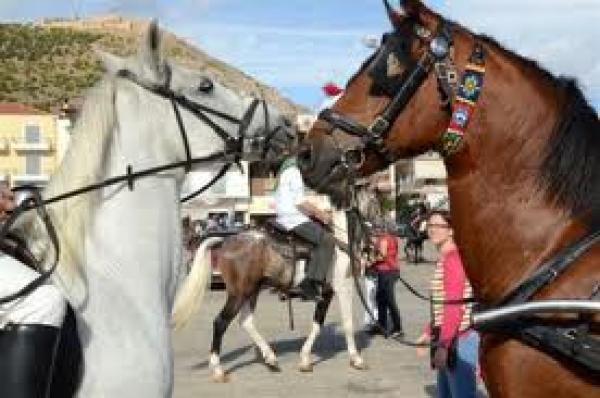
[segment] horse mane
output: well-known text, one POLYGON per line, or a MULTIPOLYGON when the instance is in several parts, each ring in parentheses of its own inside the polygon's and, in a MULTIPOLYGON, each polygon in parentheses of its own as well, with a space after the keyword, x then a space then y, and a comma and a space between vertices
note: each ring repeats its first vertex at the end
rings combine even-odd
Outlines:
MULTIPOLYGON (((71 142, 61 164, 52 177, 43 194, 44 198, 49 198, 86 185, 100 181, 102 178, 111 135, 115 125, 114 94, 114 83, 112 79, 105 78, 87 92, 82 110, 72 132, 71 142)), ((60 255, 56 276, 67 291, 81 274, 81 267, 85 264, 84 253, 86 229, 92 215, 98 191, 87 193, 54 203, 48 206, 48 210, 59 237, 60 255)), ((24 227, 24 234, 29 240, 33 250, 37 248, 38 256, 49 257, 47 236, 40 222, 33 222, 24 227)))
POLYGON ((588 103, 574 80, 564 78, 559 80, 565 100, 561 112, 561 116, 547 144, 540 173, 540 183, 552 200, 568 209, 573 217, 578 218, 592 226, 598 226, 600 222, 600 122, 595 111, 588 103))
POLYGON ((556 90, 562 104, 556 124, 544 149, 542 161, 538 176, 538 184, 552 202, 568 210, 572 216, 592 225, 600 224, 600 122, 596 112, 586 99, 575 79, 562 76, 557 77, 541 67, 539 63, 508 50, 491 37, 478 35, 479 40, 498 49, 506 56, 527 68, 535 70, 544 81, 556 90))

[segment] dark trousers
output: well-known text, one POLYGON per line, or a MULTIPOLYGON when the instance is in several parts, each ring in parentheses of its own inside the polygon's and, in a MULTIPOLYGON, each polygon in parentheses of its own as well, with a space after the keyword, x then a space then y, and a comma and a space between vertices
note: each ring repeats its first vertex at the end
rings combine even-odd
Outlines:
POLYGON ((307 278, 323 282, 325 281, 333 260, 334 250, 334 239, 332 235, 319 224, 315 222, 309 221, 299 225, 292 230, 295 234, 313 244, 315 248, 307 265, 306 274, 307 278))
POLYGON ((387 330, 388 328, 387 322, 388 316, 388 310, 391 317, 392 325, 392 331, 398 331, 402 330, 402 325, 401 318, 395 298, 395 285, 398 276, 398 272, 391 271, 393 272, 377 272, 377 281, 376 300, 378 311, 378 321, 381 326, 387 330))

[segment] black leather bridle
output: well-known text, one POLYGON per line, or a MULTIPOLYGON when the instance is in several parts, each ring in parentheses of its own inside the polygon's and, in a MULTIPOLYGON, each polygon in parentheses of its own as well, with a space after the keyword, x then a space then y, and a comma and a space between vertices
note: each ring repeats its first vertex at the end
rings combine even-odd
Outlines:
POLYGON ((243 154, 245 141, 250 140, 253 147, 258 148, 263 158, 265 157, 271 141, 279 130, 279 126, 271 131, 270 127, 268 107, 265 100, 254 99, 244 113, 241 119, 195 102, 171 89, 171 69, 165 64, 166 79, 164 84, 158 84, 142 78, 130 70, 124 69, 118 71, 117 76, 127 80, 171 102, 178 125, 185 151, 185 160, 135 171, 131 165, 127 165, 125 174, 113 177, 46 199, 42 199, 36 187, 19 187, 18 190, 32 190, 32 196, 22 201, 11 213, 0 229, 0 240, 4 240, 9 233, 11 227, 24 212, 35 209, 42 220, 55 250, 53 263, 48 269, 43 270, 39 261, 23 246, 18 249, 26 251, 29 258, 34 259, 34 265, 41 274, 36 278, 14 293, 0 298, 0 304, 9 302, 28 294, 44 283, 56 269, 60 255, 59 240, 46 208, 47 205, 126 181, 130 190, 134 189, 135 180, 176 168, 183 168, 188 173, 194 164, 207 164, 224 163, 218 173, 204 186, 180 200, 185 202, 207 190, 222 177, 233 164, 239 164, 243 154), (224 142, 224 149, 202 157, 192 157, 187 133, 178 106, 183 107, 208 125, 224 142), (263 106, 266 137, 246 137, 247 130, 251 123, 259 105, 263 106), (211 119, 210 114, 228 122, 239 125, 237 137, 233 136, 211 119))
MULTIPOLYGON (((438 30, 431 40, 427 38, 428 33, 423 34, 422 40, 427 40, 429 44, 427 49, 411 69, 404 74, 404 78, 397 91, 381 114, 368 126, 362 125, 351 118, 328 107, 318 114, 318 119, 327 122, 331 127, 330 133, 337 129, 361 139, 361 146, 345 152, 362 152, 366 149, 371 149, 390 163, 396 160, 384 145, 384 140, 394 122, 426 79, 431 71, 435 70, 441 87, 440 91, 446 92, 447 85, 442 83, 446 81, 448 71, 434 66, 443 64, 449 56, 452 44, 451 25, 442 19, 438 30)), ((344 153, 345 159, 355 159, 358 157, 344 153)), ((444 99, 448 101, 451 95, 444 99)), ((421 33, 423 28, 419 27, 421 33)))

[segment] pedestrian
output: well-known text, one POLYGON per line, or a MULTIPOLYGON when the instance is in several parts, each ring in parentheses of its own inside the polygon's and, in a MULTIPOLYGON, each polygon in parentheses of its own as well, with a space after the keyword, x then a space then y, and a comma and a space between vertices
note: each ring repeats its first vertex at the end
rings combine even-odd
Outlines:
MULTIPOLYGON (((470 398, 476 396, 476 372, 478 355, 479 336, 474 330, 470 329, 470 319, 471 307, 469 303, 459 304, 443 304, 442 301, 452 301, 464 299, 471 297, 472 291, 464 271, 459 251, 454 241, 450 215, 445 211, 435 210, 427 218, 427 230, 430 240, 436 245, 440 257, 437 263, 431 284, 432 298, 432 320, 421 337, 416 342, 420 344, 431 343, 431 364, 437 371, 437 398, 470 398)), ((417 354, 423 355, 422 348, 417 354)))
MULTIPOLYGON (((395 285, 399 276, 398 255, 398 246, 396 237, 386 230, 386 226, 383 223, 374 227, 376 259, 372 266, 376 273, 376 291, 375 296, 377 307, 377 318, 379 326, 385 331, 390 333, 390 337, 399 338, 404 337, 401 318, 395 296, 395 285), (388 314, 391 321, 391 325, 388 325, 388 314)), ((372 332, 381 332, 381 328, 372 332)))
MULTIPOLYGON (((30 397, 46 397, 49 392, 60 331, 67 308, 66 301, 59 290, 49 282, 45 282, 28 294, 6 303, 0 304, 0 385, 2 389, 2 396, 19 398, 30 397)), ((0 298, 13 294, 38 277, 39 273, 8 254, 0 252, 0 298)), ((9 211, 15 209, 15 197, 7 186, 0 186, 0 224, 6 220, 9 211)))

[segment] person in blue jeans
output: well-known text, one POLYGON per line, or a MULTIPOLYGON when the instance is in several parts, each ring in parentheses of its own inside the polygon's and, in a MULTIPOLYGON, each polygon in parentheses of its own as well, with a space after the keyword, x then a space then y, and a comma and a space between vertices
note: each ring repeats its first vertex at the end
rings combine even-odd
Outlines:
POLYGON ((477 389, 476 374, 478 359, 479 335, 474 331, 470 331, 458 338, 456 356, 455 362, 452 367, 438 368, 437 379, 437 396, 441 398, 452 397, 452 398, 475 397, 477 389))

